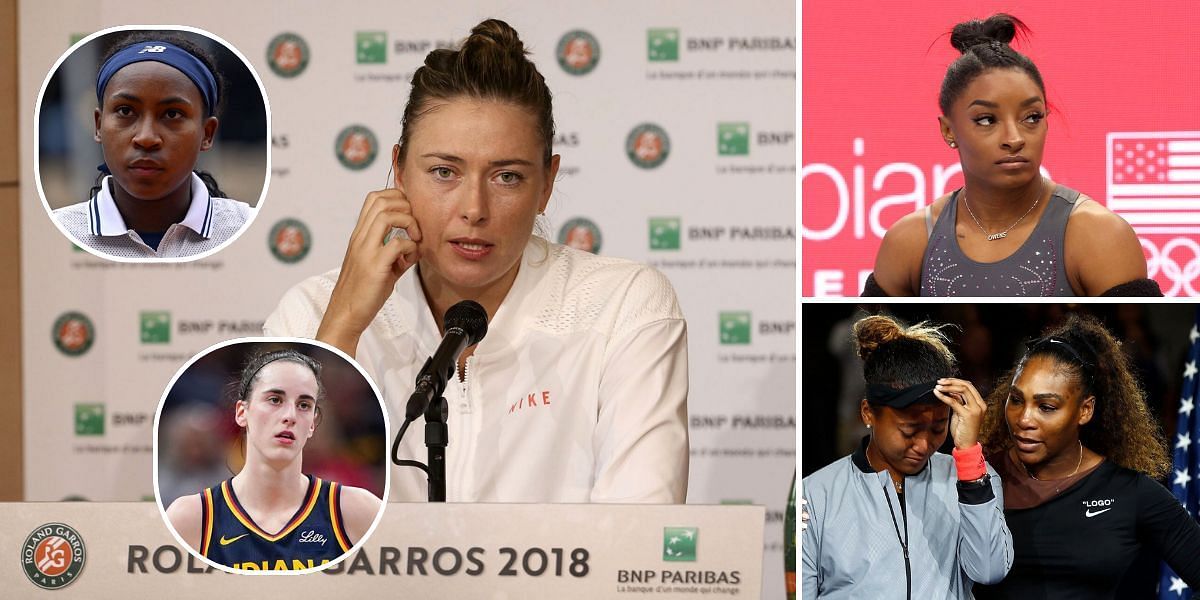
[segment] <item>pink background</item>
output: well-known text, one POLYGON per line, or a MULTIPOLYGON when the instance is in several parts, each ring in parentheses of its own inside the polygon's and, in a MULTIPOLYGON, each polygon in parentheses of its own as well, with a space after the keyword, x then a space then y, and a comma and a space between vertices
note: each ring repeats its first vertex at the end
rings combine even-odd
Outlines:
MULTIPOLYGON (((1042 73, 1050 104, 1049 131, 1043 168, 1057 181, 1106 202, 1106 133, 1117 132, 1200 132, 1200 5, 1193 1, 1156 1, 1136 5, 1129 2, 927 1, 918 10, 902 2, 807 2, 803 1, 802 62, 802 295, 858 295, 862 276, 871 271, 882 234, 871 225, 884 229, 909 212, 962 185, 955 154, 939 136, 937 96, 947 66, 960 54, 950 46, 948 33, 957 22, 1005 11, 1023 20, 1031 29, 1029 37, 1014 42, 1015 49, 1031 58, 1042 73), (882 198, 911 194, 903 205, 879 203, 882 198), (942 186, 934 173, 953 168, 954 173, 942 186), (830 169, 846 184, 840 194, 830 169), (922 172, 920 188, 912 170, 922 172)), ((1200 287, 1200 226, 1192 224, 1187 232, 1140 234, 1151 272, 1165 291, 1191 295, 1200 287), (1155 257, 1159 250, 1180 236, 1189 239, 1172 243, 1168 261, 1155 257)))

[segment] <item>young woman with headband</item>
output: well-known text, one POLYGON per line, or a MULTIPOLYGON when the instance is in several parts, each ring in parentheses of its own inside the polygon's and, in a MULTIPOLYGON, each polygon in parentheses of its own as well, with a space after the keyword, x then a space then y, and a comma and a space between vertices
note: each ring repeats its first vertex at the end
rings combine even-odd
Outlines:
POLYGON ((225 198, 211 174, 194 172, 199 153, 212 148, 223 96, 222 79, 211 56, 198 46, 179 35, 166 32, 144 32, 130 37, 117 44, 104 59, 96 78, 95 141, 100 144, 104 160, 98 185, 92 189, 90 200, 54 210, 54 218, 79 243, 110 256, 125 258, 160 258, 192 256, 216 248, 234 236, 248 220, 253 210, 245 203, 225 198))
MULTIPOLYGON (((450 306, 467 299, 480 303, 489 317, 487 337, 461 355, 454 379, 446 388, 450 445, 446 448, 446 498, 450 501, 527 502, 684 502, 688 471, 686 327, 671 284, 659 271, 630 261, 593 255, 534 236, 535 221, 550 201, 561 157, 553 153, 554 124, 549 90, 514 29, 500 20, 485 20, 455 49, 434 49, 414 75, 399 142, 392 152, 395 188, 368 193, 340 269, 305 281, 288 292, 264 326, 269 335, 314 336, 356 357, 379 383, 398 424, 419 369, 440 344, 443 317, 450 306)), ((394 470, 391 500, 424 501, 427 497, 425 474, 414 468, 394 470)), ((400 456, 425 458, 423 428, 412 427, 402 441, 400 456)))
POLYGON ((234 421, 243 429, 244 466, 235 476, 197 494, 180 497, 165 512, 173 528, 193 550, 216 563, 244 570, 296 570, 317 567, 341 556, 366 534, 381 508, 381 500, 365 489, 340 485, 302 472, 304 447, 319 425, 325 392, 320 376, 321 365, 310 357, 295 350, 280 350, 256 354, 246 363, 236 384, 234 421))
POLYGON ((976 587, 976 599, 1005 598, 1026 600, 1115 598, 1123 577, 1144 547, 1161 555, 1191 588, 1200 587, 1200 527, 1165 487, 1153 480, 1167 474, 1170 464, 1164 439, 1148 411, 1144 391, 1138 386, 1130 361, 1112 334, 1095 318, 1072 316, 1066 323, 1029 344, 1026 353, 991 395, 982 438, 990 461, 1003 478, 1005 515, 1013 534, 1015 561, 1011 574, 996 586, 976 587))
POLYGON ((807 518, 802 535, 802 594, 804 599, 899 598, 930 600, 971 598, 972 584, 1001 581, 1012 565, 1012 540, 1000 509, 1003 502, 999 479, 985 462, 977 434, 986 407, 972 383, 954 377, 956 362, 938 328, 921 323, 907 328, 887 316, 872 316, 859 320, 853 327, 867 385, 867 396, 860 404, 861 417, 870 431, 857 451, 805 478, 802 487, 807 518), (955 446, 953 458, 936 452, 951 432, 955 446))
POLYGON ((899 220, 885 235, 877 254, 873 276, 866 283, 863 296, 1037 296, 1162 295, 1156 283, 1147 278, 1147 266, 1137 235, 1123 219, 1086 195, 1050 180, 1040 173, 1048 129, 1049 106, 1041 74, 1030 59, 1008 45, 1025 24, 1011 15, 997 14, 984 21, 972 20, 955 26, 949 42, 963 54, 948 67, 939 97, 941 135, 949 150, 957 152, 965 182, 964 187, 899 220))

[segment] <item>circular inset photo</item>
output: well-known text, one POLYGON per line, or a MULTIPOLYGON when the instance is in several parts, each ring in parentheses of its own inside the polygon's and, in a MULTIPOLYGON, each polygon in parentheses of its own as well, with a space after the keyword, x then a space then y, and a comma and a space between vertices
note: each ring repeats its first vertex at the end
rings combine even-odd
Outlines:
POLYGON ((124 262, 178 262, 206 257, 231 243, 250 225, 267 193, 270 170, 270 112, 266 92, 256 71, 238 50, 212 33, 190 27, 116 27, 87 36, 65 52, 47 75, 38 98, 35 113, 35 178, 41 199, 58 229, 78 247, 103 258, 124 262))
POLYGON ((341 352, 319 342, 289 338, 243 338, 212 346, 191 359, 173 378, 160 403, 155 422, 155 492, 163 517, 175 537, 194 555, 221 570, 239 573, 307 573, 334 565, 364 542, 382 515, 388 485, 387 452, 387 421, 377 388, 358 365, 341 352))

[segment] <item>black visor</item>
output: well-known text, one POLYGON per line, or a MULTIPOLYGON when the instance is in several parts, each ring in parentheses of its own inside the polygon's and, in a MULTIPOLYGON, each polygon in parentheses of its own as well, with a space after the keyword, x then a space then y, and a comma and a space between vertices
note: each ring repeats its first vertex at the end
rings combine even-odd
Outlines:
POLYGON ((930 381, 921 383, 905 388, 897 389, 881 384, 868 384, 866 398, 870 404, 902 409, 924 400, 937 401, 932 391, 938 382, 930 381))

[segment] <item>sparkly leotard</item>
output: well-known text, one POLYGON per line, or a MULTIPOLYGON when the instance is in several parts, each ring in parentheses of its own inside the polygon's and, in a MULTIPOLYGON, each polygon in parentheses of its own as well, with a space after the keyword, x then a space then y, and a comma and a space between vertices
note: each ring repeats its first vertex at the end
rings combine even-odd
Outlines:
POLYGON ((959 247, 955 233, 957 197, 961 190, 952 194, 932 229, 922 262, 920 296, 1075 296, 1068 281, 1063 258, 1063 250, 1067 220, 1080 198, 1079 192, 1057 184, 1042 215, 1030 236, 1011 256, 996 262, 981 263, 968 258, 959 247))

